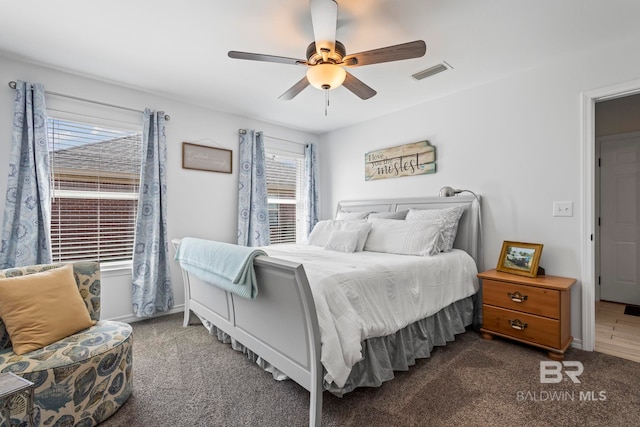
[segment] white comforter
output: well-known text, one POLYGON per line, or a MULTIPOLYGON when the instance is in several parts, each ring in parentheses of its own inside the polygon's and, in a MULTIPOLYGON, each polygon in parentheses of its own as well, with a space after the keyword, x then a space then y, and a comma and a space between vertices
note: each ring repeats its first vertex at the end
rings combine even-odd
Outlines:
POLYGON ((364 339, 389 335, 420 319, 430 316, 452 303, 472 295, 478 291, 477 269, 473 260, 465 251, 457 250, 429 257, 387 254, 372 252, 358 252, 350 254, 327 250, 319 246, 282 244, 262 248, 271 256, 303 263, 312 290, 318 317, 322 343, 321 360, 326 370, 325 381, 343 387, 354 365, 363 358, 361 343, 364 339))

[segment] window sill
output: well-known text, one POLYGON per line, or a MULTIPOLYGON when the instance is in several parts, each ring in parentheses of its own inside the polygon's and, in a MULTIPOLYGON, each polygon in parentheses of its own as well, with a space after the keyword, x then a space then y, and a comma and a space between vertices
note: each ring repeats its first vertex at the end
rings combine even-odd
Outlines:
POLYGON ((109 262, 101 263, 100 267, 101 275, 105 277, 116 276, 124 276, 126 275, 131 276, 132 272, 132 261, 118 261, 114 262, 109 262))

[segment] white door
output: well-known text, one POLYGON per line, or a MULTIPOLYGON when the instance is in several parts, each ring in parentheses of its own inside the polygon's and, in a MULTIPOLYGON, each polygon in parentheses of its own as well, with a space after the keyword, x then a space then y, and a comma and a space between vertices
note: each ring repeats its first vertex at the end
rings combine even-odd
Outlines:
POLYGON ((640 232, 640 134, 629 136, 605 138, 601 140, 601 158, 600 177, 601 181, 600 212, 600 235, 601 239, 600 250, 600 294, 600 299, 628 304, 640 305, 640 232))

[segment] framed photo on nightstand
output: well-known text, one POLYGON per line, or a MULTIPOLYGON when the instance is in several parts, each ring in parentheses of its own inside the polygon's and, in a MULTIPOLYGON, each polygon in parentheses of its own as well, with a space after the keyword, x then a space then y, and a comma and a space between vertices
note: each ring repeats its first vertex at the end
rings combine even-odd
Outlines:
POLYGON ((540 257, 543 248, 543 244, 504 241, 496 270, 504 272, 529 277, 536 277, 537 275, 540 257))

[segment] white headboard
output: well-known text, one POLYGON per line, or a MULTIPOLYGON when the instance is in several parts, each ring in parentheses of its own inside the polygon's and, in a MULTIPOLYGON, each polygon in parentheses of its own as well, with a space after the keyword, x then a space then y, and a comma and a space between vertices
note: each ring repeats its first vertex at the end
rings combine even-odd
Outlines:
POLYGON ((454 246, 467 252, 473 257, 479 270, 482 270, 481 239, 480 202, 481 198, 470 195, 460 195, 452 197, 430 197, 395 199, 347 200, 338 202, 337 211, 356 212, 366 211, 371 212, 396 212, 406 210, 410 208, 417 209, 439 209, 462 205, 464 210, 460 220, 454 246))

